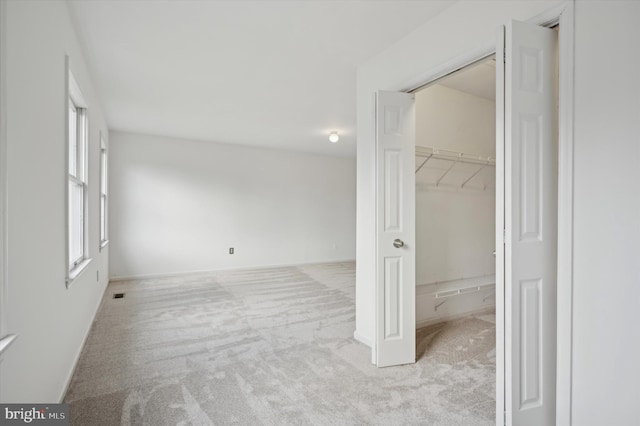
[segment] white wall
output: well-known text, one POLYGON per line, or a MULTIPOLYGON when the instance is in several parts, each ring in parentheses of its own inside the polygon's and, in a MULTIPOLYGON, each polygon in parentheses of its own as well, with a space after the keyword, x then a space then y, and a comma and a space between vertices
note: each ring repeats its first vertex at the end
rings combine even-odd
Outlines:
POLYGON ((373 93, 378 90, 404 90, 441 65, 456 58, 495 42, 497 28, 511 19, 525 20, 560 3, 559 1, 474 1, 457 2, 391 47, 359 67, 357 81, 357 136, 357 200, 356 333, 364 341, 373 341, 374 334, 375 234, 375 178, 375 140, 373 118, 373 93))
MULTIPOLYGON (((638 187, 640 180, 640 79, 640 51, 636 48, 640 35, 640 1, 586 1, 578 0, 576 5, 575 24, 574 220, 573 297, 572 384, 572 425, 583 426, 610 424, 629 425, 638 423, 637 404, 637 384, 640 379, 640 342, 639 314, 640 288, 640 220, 640 197, 638 187)), ((373 243, 374 205, 374 138, 372 133, 371 94, 377 89, 402 90, 404 82, 413 81, 426 71, 493 40, 496 26, 512 18, 525 20, 553 6, 559 2, 523 2, 477 1, 457 3, 391 48, 359 68, 358 80, 358 156, 357 331, 366 337, 373 337, 374 247, 373 243)))
MULTIPOLYGON (((459 164, 444 178, 437 188, 434 184, 451 163, 432 159, 416 174, 416 284, 424 286, 417 289, 416 300, 416 319, 419 325, 436 320, 452 317, 492 306, 495 300, 491 295, 491 289, 447 299, 445 304, 436 309, 432 292, 437 290, 435 285, 424 285, 438 282, 472 278, 495 274, 495 258, 492 253, 495 249, 495 167, 486 167, 464 188, 460 188, 461 183, 477 170, 479 166, 459 164)), ((415 100, 416 122, 416 141, 418 145, 482 156, 495 158, 495 102, 484 98, 440 85, 433 85, 417 93, 415 100)), ((423 159, 417 158, 418 163, 423 159)))
POLYGON ((0 398, 3 402, 57 402, 61 399, 107 283, 108 250, 99 251, 98 220, 98 185, 99 131, 107 132, 99 101, 93 89, 69 16, 66 2, 49 0, 36 2, 16 1, 6 2, 7 15, 7 150, 8 168, 8 296, 7 331, 19 334, 19 338, 8 351, 1 365, 0 398), (65 55, 69 55, 73 72, 82 90, 89 107, 89 249, 93 261, 68 290, 65 285, 66 271, 65 236, 65 189, 67 182, 65 164, 66 142, 65 133, 66 87, 65 55), (100 282, 96 279, 98 270, 101 277, 100 282))
POLYGON ((640 233, 640 51, 640 2, 580 2, 576 4, 575 49, 575 152, 574 234, 573 399, 573 425, 623 425, 640 424, 638 385, 640 381, 640 233))
POLYGON ((110 134, 111 152, 110 186, 111 252, 111 277, 122 277, 257 266, 355 259, 355 160, 282 151, 115 132, 110 134), (229 247, 234 247, 235 255, 228 254, 229 247))
MULTIPOLYGON (((432 147, 447 150, 462 152, 475 155, 496 158, 496 146, 495 141, 496 127, 495 122, 496 116, 495 101, 491 100, 438 84, 434 84, 416 93, 415 99, 416 117, 416 145, 432 147)), ((465 74, 463 70, 456 76, 465 74)))

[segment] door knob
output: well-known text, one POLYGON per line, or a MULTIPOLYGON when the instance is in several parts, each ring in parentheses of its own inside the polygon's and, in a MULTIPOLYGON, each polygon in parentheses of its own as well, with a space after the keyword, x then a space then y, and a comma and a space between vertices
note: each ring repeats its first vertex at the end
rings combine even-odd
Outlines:
POLYGON ((404 242, 403 241, 399 239, 395 239, 393 243, 394 247, 399 248, 403 247, 404 246, 404 242))

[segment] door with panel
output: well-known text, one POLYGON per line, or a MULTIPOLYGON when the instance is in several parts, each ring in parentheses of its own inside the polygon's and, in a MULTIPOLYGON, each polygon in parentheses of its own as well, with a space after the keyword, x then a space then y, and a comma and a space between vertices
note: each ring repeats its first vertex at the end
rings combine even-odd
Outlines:
POLYGON ((409 93, 380 91, 376 95, 376 288, 376 341, 373 353, 374 363, 379 367, 415 363, 415 180, 414 176, 415 158, 415 138, 414 95, 409 93))
POLYGON ((504 227, 504 270, 499 272, 504 283, 504 311, 497 314, 505 316, 498 323, 504 323, 504 342, 498 342, 499 350, 504 350, 504 411, 507 425, 546 425, 555 423, 556 308, 557 221, 557 32, 551 29, 512 20, 504 31, 504 44, 498 42, 498 57, 504 57, 504 110, 497 112, 504 122, 503 147, 498 147, 504 161, 504 178, 498 181, 504 198, 503 218, 497 222, 504 227))

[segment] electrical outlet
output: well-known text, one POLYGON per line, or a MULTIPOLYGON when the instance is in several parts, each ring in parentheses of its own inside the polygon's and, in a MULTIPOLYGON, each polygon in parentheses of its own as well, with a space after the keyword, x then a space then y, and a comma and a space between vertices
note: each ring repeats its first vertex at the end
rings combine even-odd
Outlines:
POLYGON ((229 254, 234 254, 234 248, 232 247, 230 248, 229 249, 229 254))

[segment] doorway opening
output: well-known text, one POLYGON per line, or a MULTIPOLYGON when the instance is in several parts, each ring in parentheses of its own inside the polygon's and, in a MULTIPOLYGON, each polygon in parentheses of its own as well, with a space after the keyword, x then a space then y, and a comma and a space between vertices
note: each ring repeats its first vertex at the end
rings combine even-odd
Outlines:
POLYGON ((415 91, 415 221, 416 319, 416 362, 438 362, 455 367, 458 375, 469 379, 469 386, 464 393, 472 402, 474 417, 492 421, 495 417, 496 353, 496 322, 495 303, 496 267, 495 250, 496 206, 496 72, 495 54, 415 91))
MULTIPOLYGON (((496 396, 495 422, 509 424, 552 424, 556 416, 556 389, 559 403, 570 400, 570 352, 559 337, 571 335, 570 316, 558 312, 558 298, 570 309, 571 270, 560 265, 571 255, 571 205, 567 201, 573 190, 572 177, 572 47, 573 7, 564 5, 525 22, 512 21, 499 30, 495 50, 471 52, 433 69, 427 77, 415 82, 403 91, 378 91, 375 96, 376 270, 374 310, 375 331, 371 361, 380 367, 414 363, 418 354, 422 363, 426 353, 416 352, 416 328, 443 320, 434 314, 432 319, 419 318, 416 284, 421 287, 420 276, 416 281, 416 237, 416 172, 422 162, 416 163, 416 145, 426 147, 427 158, 438 147, 415 141, 415 98, 419 88, 436 84, 445 76, 496 53, 496 100, 495 246, 496 396), (559 28, 550 29, 559 22, 559 28)), ((454 287, 455 296, 445 293, 440 296, 463 297, 468 289, 454 287)), ((569 412, 565 409, 558 412, 559 417, 566 418, 569 412)), ((434 185, 439 187, 444 178, 441 173, 434 185)), ((436 308, 452 304, 448 301, 436 308)))

